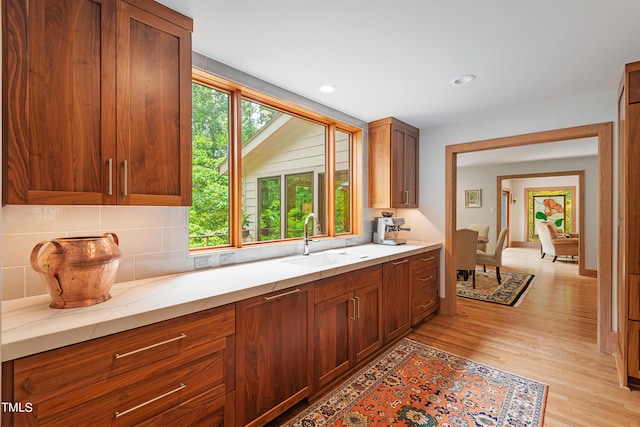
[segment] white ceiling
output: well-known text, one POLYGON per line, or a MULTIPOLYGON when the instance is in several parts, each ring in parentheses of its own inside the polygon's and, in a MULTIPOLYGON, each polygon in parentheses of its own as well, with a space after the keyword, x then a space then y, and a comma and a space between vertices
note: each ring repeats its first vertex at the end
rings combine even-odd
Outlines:
POLYGON ((270 2, 261 0, 157 0, 194 19, 193 50, 218 61, 367 122, 391 115, 421 128, 487 116, 527 105, 541 104, 563 98, 617 90, 624 64, 640 59, 640 0, 399 0, 325 0, 321 1, 279 0, 270 2), (478 77, 472 84, 456 87, 449 82, 461 74, 473 74, 478 77), (318 87, 324 84, 335 84, 339 89, 331 94, 319 93, 318 87))

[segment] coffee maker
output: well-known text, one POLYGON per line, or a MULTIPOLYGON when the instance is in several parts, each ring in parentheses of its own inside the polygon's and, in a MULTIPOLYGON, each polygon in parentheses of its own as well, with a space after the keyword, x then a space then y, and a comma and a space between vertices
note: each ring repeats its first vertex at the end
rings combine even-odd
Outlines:
POLYGON ((373 236, 373 243, 391 245, 398 245, 407 243, 405 239, 398 239, 398 235, 399 231, 410 231, 410 228, 401 227, 405 224, 404 218, 399 218, 397 217, 393 218, 389 216, 385 216, 376 218, 375 229, 373 236))

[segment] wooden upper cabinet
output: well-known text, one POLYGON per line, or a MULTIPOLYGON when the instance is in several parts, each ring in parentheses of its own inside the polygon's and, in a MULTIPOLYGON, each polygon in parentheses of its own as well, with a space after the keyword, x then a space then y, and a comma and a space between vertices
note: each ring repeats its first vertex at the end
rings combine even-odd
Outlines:
MULTIPOLYGON (((117 192, 119 204, 150 205, 191 205, 191 29, 172 23, 180 19, 180 15, 152 1, 142 2, 147 10, 132 5, 124 1, 119 3, 117 51, 117 94, 118 100, 117 119, 118 173, 122 178, 117 192)), ((192 24, 190 19, 184 25, 192 24)))
POLYGON ((112 0, 3 0, 3 121, 3 204, 98 204, 189 205, 191 196, 191 87, 191 20, 151 0, 120 1, 112 0))
POLYGON ((393 118, 388 118, 369 123, 369 207, 376 208, 418 208, 418 181, 419 129, 393 118))

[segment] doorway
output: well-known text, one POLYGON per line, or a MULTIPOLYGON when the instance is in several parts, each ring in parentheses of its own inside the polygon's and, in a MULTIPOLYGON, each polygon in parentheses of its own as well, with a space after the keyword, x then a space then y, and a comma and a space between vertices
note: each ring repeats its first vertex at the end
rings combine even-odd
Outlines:
POLYGON ((456 273, 453 257, 455 250, 456 211, 457 203, 457 155, 464 153, 552 142, 574 140, 591 137, 598 137, 598 240, 597 280, 598 296, 598 308, 597 331, 599 352, 611 354, 612 344, 612 258, 612 219, 613 205, 612 198, 613 182, 612 169, 613 147, 613 122, 602 123, 527 134, 459 144, 446 147, 445 191, 448 196, 445 201, 445 295, 441 307, 441 313, 455 315, 457 310, 456 293, 456 273))
POLYGON ((510 221, 510 214, 511 192, 508 190, 501 190, 500 202, 499 204, 500 208, 499 217, 499 230, 506 228, 508 230, 504 245, 509 248, 511 239, 510 236, 511 232, 510 221))

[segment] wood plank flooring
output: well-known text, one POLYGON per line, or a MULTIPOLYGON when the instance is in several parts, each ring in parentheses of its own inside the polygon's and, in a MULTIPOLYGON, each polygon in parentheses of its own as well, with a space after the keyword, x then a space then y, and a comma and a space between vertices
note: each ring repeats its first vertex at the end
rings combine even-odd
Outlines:
MULTIPOLYGON (((578 276, 578 263, 560 259, 553 264, 550 258, 540 259, 539 249, 509 248, 503 252, 503 270, 535 274, 534 280, 519 307, 508 307, 458 297, 458 312, 456 316, 438 315, 415 328, 407 337, 448 352, 516 374, 546 383, 549 387, 544 426, 607 427, 640 426, 640 392, 621 388, 618 383, 614 357, 597 352, 596 318, 597 314, 597 286, 596 279, 578 276)), ((306 407, 307 403, 302 403, 267 426, 276 426, 306 407)))
POLYGON ((598 353, 596 327, 597 304, 596 279, 578 276, 578 263, 559 259, 553 264, 550 259, 540 259, 539 249, 509 248, 503 252, 504 271, 515 271, 534 274, 535 278, 525 298, 517 308, 458 298, 458 313, 455 317, 438 315, 413 331, 409 338, 476 361, 549 384, 549 391, 545 416, 545 427, 562 426, 640 426, 640 392, 627 390, 618 386, 614 357, 598 353))

